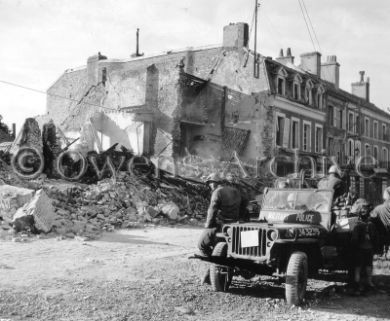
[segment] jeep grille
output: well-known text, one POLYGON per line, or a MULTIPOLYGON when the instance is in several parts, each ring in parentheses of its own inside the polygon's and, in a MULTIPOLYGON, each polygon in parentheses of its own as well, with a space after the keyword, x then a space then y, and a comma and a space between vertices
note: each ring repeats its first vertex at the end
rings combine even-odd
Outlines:
POLYGON ((254 256, 261 257, 266 255, 266 229, 262 229, 258 227, 244 226, 233 226, 232 243, 232 253, 237 255, 244 256, 254 256), (241 231, 252 231, 257 229, 259 238, 259 246, 250 247, 246 247, 242 248, 241 245, 241 231))

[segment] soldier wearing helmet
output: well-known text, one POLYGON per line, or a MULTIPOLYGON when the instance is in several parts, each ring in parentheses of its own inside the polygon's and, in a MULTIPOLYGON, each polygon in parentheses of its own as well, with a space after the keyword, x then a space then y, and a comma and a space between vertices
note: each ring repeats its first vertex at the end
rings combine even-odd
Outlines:
MULTIPOLYGON (((230 185, 223 181, 217 173, 212 173, 206 178, 206 183, 211 189, 212 193, 206 219, 205 228, 198 242, 198 247, 202 254, 202 255, 209 256, 212 254, 213 248, 216 242, 216 233, 220 231, 223 225, 226 223, 239 221, 241 213, 246 210, 245 203, 239 190, 231 184, 230 185)), ((203 280, 203 283, 209 283, 209 276, 207 272, 203 280)))
POLYGON ((328 176, 320 180, 318 184, 318 189, 327 189, 334 190, 334 200, 338 197, 343 195, 346 191, 346 187, 343 181, 341 180, 340 175, 340 171, 337 165, 333 165, 329 168, 328 175, 328 176))

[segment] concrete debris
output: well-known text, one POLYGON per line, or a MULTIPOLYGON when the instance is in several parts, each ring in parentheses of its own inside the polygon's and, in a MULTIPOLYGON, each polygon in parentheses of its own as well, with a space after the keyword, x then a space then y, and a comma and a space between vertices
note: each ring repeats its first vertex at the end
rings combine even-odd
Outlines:
POLYGON ((48 233, 52 227, 55 214, 54 213, 54 209, 51 201, 43 190, 38 190, 35 194, 32 200, 21 208, 18 209, 13 218, 15 222, 15 220, 22 217, 31 215, 34 219, 34 226, 37 231, 48 233))
POLYGON ((15 213, 16 213, 17 209, 24 205, 31 200, 34 194, 34 190, 8 185, 0 185, 0 216, 5 220, 12 220, 15 213))
MULTIPOLYGON (((182 221, 187 219, 192 223, 197 222, 196 217, 204 218, 207 211, 208 202, 206 188, 203 194, 199 190, 199 186, 189 186, 182 188, 175 186, 172 179, 170 184, 166 182, 160 186, 157 179, 138 178, 125 172, 119 172, 115 182, 111 179, 105 179, 95 184, 87 184, 63 182, 56 180, 48 180, 44 187, 49 197, 53 200, 56 216, 53 223, 53 232, 68 237, 81 236, 87 239, 94 239, 99 237, 103 231, 111 231, 117 228, 128 228, 140 226, 145 223, 157 223, 164 219, 182 221)), ((176 183, 184 184, 178 178, 176 183)))
POLYGON ((48 176, 52 176, 54 171, 54 165, 55 159, 61 152, 60 140, 57 136, 57 132, 56 127, 52 121, 44 124, 42 131, 43 154, 45 161, 45 166, 44 171, 48 176))
POLYGON ((179 217, 178 216, 180 210, 178 206, 173 202, 169 202, 161 205, 161 212, 169 217, 170 219, 175 220, 179 217))
POLYGON ((37 149, 41 154, 43 150, 43 145, 41 135, 41 131, 37 122, 34 118, 27 118, 18 136, 15 140, 11 148, 11 154, 14 154, 19 148, 23 146, 33 147, 37 149))

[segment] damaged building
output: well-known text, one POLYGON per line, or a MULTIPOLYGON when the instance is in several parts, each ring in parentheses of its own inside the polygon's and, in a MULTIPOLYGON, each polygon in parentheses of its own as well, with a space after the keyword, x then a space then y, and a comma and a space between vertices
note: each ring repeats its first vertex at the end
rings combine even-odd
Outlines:
MULTIPOLYGON (((249 29, 247 23, 235 23, 223 27, 223 42, 221 46, 170 51, 150 57, 136 55, 128 59, 109 59, 100 53, 87 59, 87 66, 66 70, 48 90, 47 115, 40 117, 40 124, 52 118, 68 138, 82 137, 77 143, 79 149, 92 150, 105 150, 117 142, 136 153, 151 156, 163 155, 177 157, 191 154, 218 159, 229 159, 235 151, 242 160, 251 165, 260 159, 270 159, 276 155, 289 157, 298 151, 300 155, 309 156, 319 164, 323 156, 336 156, 338 162, 343 169, 354 164, 358 156, 373 156, 378 159, 380 187, 387 182, 390 141, 389 135, 390 115, 369 101, 369 80, 362 74, 360 80, 352 85, 352 94, 339 88, 340 65, 335 56, 329 56, 323 63, 321 53, 315 52, 300 55, 300 66, 296 64, 290 48, 274 59, 257 54, 248 49, 249 29)), ((291 162, 277 168, 280 175, 292 172, 294 166, 291 162)), ((356 184, 357 192, 366 183, 356 184)))
POLYGON ((271 154, 272 137, 268 137, 269 142, 264 144, 272 127, 271 121, 263 122, 268 117, 272 117, 266 103, 268 88, 264 63, 262 57, 257 62, 258 74, 254 77, 254 55, 248 49, 248 25, 243 23, 229 25, 224 28, 223 45, 219 47, 173 51, 151 57, 135 57, 127 60, 109 59, 101 54, 88 58, 86 67, 68 70, 48 89, 47 114, 39 119, 40 124, 51 118, 60 127, 67 137, 83 137, 79 144, 85 144, 87 149, 105 149, 117 142, 139 154, 179 156, 188 151, 217 158, 234 150, 240 152, 247 160, 271 154))

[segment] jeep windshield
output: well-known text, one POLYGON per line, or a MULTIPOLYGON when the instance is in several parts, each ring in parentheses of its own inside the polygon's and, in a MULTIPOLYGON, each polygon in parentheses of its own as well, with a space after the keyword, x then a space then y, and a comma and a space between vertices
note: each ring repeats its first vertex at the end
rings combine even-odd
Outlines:
POLYGON ((264 195, 259 219, 264 220, 270 223, 292 223, 315 224, 320 224, 327 228, 329 227, 333 195, 333 191, 327 190, 301 189, 268 189, 264 195))

